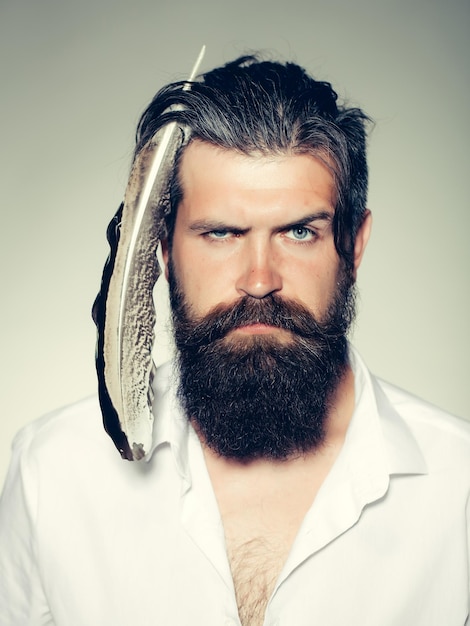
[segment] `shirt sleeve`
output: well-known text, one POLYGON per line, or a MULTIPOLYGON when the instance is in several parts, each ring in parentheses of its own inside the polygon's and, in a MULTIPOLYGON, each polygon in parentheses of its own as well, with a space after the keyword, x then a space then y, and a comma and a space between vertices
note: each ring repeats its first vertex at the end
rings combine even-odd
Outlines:
POLYGON ((37 555, 36 529, 35 524, 38 496, 38 486, 34 469, 28 459, 28 453, 31 436, 31 427, 27 427, 16 436, 13 444, 12 457, 0 501, 0 598, 0 624, 20 626, 53 626, 53 622, 42 586, 37 555))

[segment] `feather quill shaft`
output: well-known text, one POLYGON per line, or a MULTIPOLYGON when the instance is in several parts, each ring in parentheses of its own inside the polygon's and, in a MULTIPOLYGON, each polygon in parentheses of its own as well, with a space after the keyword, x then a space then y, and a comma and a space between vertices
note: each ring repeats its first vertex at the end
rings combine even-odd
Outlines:
MULTIPOLYGON (((124 202, 108 228, 108 239, 111 251, 103 272, 102 286, 93 308, 93 314, 98 332, 96 360, 100 401, 105 428, 123 457, 129 460, 139 460, 149 452, 152 441, 153 422, 151 385, 154 371, 152 353, 156 317, 152 291, 161 272, 156 254, 163 230, 164 218, 161 209, 161 200, 167 191, 176 153, 182 142, 182 132, 176 123, 170 123, 157 132, 136 158, 126 190, 124 202)), ((204 45, 184 88, 188 89, 196 75, 205 51, 204 45)))

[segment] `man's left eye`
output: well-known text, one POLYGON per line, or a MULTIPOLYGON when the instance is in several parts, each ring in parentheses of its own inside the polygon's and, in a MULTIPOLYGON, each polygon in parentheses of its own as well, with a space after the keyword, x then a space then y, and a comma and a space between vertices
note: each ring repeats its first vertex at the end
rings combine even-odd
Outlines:
POLYGON ((287 231, 286 236, 291 239, 299 241, 308 241, 314 238, 314 232, 310 229, 306 227, 302 226, 296 226, 287 231))

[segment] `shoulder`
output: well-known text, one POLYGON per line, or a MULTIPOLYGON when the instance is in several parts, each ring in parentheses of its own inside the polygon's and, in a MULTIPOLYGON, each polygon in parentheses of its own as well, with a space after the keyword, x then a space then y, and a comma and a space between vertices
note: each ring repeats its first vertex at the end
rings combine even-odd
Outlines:
MULTIPOLYGON (((101 410, 97 394, 54 411, 32 422, 20 430, 13 441, 13 457, 33 480, 36 473, 40 475, 44 472, 59 472, 61 476, 75 471, 79 477, 84 473, 101 472, 115 474, 130 473, 129 466, 140 466, 140 464, 124 462, 104 428, 101 410)), ((159 423, 165 415, 170 420, 171 410, 167 407, 168 391, 174 383, 174 374, 171 364, 165 364, 157 369, 153 382, 154 404, 159 413, 159 423)))
POLYGON ((440 464, 454 465, 466 468, 470 477, 470 421, 447 412, 424 400, 408 392, 380 379, 375 379, 378 385, 395 411, 405 422, 416 440, 428 462, 432 459, 440 464))
POLYGON ((126 464, 122 460, 111 439, 104 430, 98 398, 94 396, 59 409, 32 422, 19 431, 13 442, 11 460, 7 480, 14 485, 22 485, 22 490, 31 510, 35 511, 39 505, 38 497, 44 499, 48 494, 52 499, 62 498, 67 490, 86 483, 94 485, 99 477, 119 476, 124 470, 126 464))
POLYGON ((431 429, 448 433, 464 440, 470 443, 470 421, 447 412, 421 398, 390 383, 376 378, 378 384, 387 397, 390 402, 398 413, 407 421, 431 429))
POLYGON ((95 395, 70 405, 58 409, 35 420, 20 430, 15 437, 13 443, 13 451, 27 453, 34 455, 44 455, 61 456, 65 451, 69 452, 73 449, 102 446, 105 441, 101 413, 98 400, 95 395))

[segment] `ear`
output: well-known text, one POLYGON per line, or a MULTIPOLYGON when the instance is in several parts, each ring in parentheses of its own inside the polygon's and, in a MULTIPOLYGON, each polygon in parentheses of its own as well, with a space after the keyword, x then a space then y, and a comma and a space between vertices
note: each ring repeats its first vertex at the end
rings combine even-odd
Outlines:
POLYGON ((357 276, 357 271, 360 265, 370 236, 372 224, 372 216, 371 211, 367 209, 365 212, 363 220, 357 232, 354 247, 354 265, 353 274, 355 280, 357 276))
POLYGON ((168 281, 168 267, 169 251, 168 240, 166 239, 162 239, 161 242, 161 247, 162 257, 164 265, 164 274, 167 281, 168 281))

